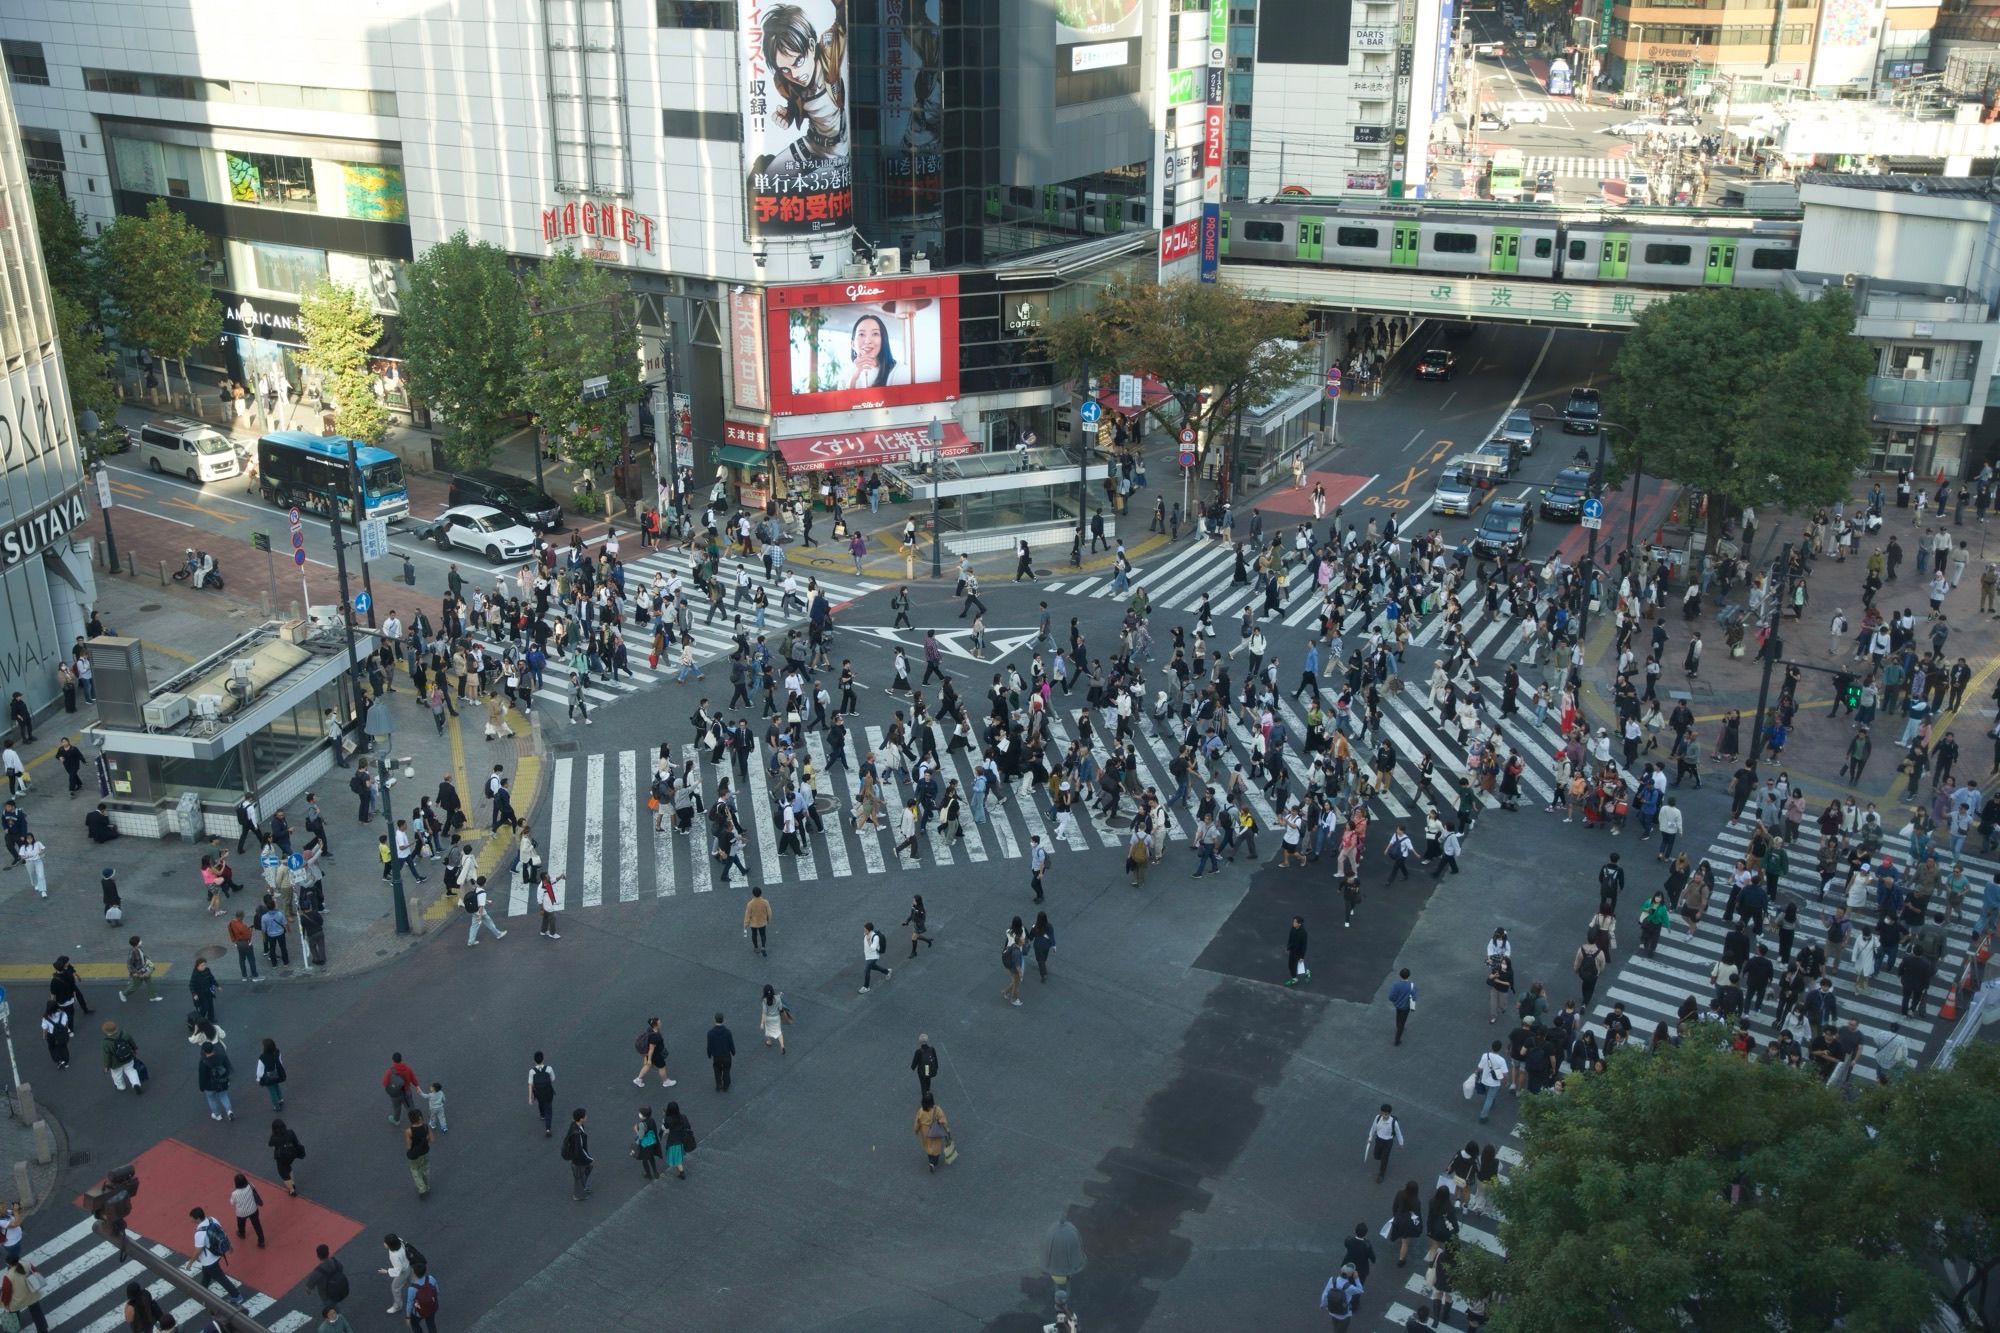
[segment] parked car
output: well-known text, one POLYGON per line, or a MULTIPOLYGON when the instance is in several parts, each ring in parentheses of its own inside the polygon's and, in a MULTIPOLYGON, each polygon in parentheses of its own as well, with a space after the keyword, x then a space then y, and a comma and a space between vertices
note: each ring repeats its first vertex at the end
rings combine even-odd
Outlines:
POLYGON ((419 531, 445 549, 455 548, 479 552, 494 562, 522 559, 533 553, 538 538, 536 533, 513 516, 489 505, 468 504, 450 507, 419 531))
POLYGON ((538 531, 555 531, 562 527, 561 505, 529 479, 489 469, 477 469, 453 475, 449 486, 448 505, 489 505, 508 514, 519 523, 538 531))

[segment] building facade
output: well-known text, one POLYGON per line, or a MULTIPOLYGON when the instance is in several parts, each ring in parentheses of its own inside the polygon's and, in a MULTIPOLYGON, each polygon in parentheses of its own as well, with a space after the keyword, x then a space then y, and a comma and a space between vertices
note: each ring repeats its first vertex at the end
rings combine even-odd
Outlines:
POLYGON ((227 315, 217 365, 247 376, 293 363, 299 293, 323 277, 365 290, 385 320, 379 370, 397 395, 398 309, 406 264, 459 230, 529 261, 566 246, 623 270, 641 297, 639 326, 657 417, 665 414, 668 367, 698 461, 728 464, 750 500, 785 488, 790 468, 888 455, 936 418, 950 450, 1054 434, 1060 389, 1033 336, 1050 315, 1122 272, 1199 275, 1203 197, 1219 198, 1223 88, 1207 0, 439 0, 385 0, 363 7, 311 0, 288 6, 281 24, 245 0, 190 0, 135 9, 116 26, 79 22, 64 0, 20 0, 0 16, 9 72, 34 160, 97 223, 163 198, 210 236, 212 276, 227 315))
POLYGON ((57 343, 57 332, 28 189, 28 166, 12 98, 0 94, 0 374, 0 468, 4 468, 4 486, 0 488, 0 614, 5 614, 5 643, 0 648, 0 701, 20 692, 34 709, 48 704, 58 693, 56 669, 82 634, 96 592, 83 527, 92 509, 57 343))

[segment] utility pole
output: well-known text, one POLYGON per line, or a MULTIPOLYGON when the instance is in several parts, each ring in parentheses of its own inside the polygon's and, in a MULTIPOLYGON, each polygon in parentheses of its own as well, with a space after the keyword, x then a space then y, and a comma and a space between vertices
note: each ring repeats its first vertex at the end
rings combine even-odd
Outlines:
MULTIPOLYGON (((1072 562, 1072 566, 1080 566, 1087 539, 1086 535, 1088 487, 1087 480, 1090 436, 1094 431, 1094 423, 1084 421, 1084 413, 1080 406, 1075 416, 1074 431, 1079 463, 1078 478, 1076 533, 1072 562)), ((1090 359, 1086 356, 1082 364, 1081 397, 1087 403, 1095 401, 1090 359)))
POLYGON ((1763 660, 1758 698, 1748 762, 1754 780, 1764 744, 1766 710, 1773 668, 1783 655, 1783 646, 1780 632, 1784 613, 1791 600, 1792 566, 1792 544, 1787 541, 1780 554, 1781 582, 1769 633, 1759 655, 1763 660))
MULTIPOLYGON (((351 436, 346 441, 348 480, 352 495, 352 519, 358 535, 365 520, 365 508, 362 481, 358 464, 358 451, 356 442, 351 436)), ((370 629, 376 627, 375 606, 367 561, 364 553, 360 563, 364 590, 367 594, 367 608, 365 612, 370 629)))

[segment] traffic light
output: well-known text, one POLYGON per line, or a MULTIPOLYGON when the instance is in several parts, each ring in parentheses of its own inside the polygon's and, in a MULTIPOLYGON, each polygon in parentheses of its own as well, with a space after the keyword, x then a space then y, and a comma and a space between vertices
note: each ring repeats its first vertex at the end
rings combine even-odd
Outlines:
POLYGON ((98 1190, 85 1194, 93 1215, 102 1226, 105 1233, 112 1237, 121 1237, 140 1183, 135 1168, 128 1164, 114 1169, 105 1177, 98 1190))
POLYGON ((1850 677, 1842 684, 1842 698, 1846 708, 1855 709, 1860 705, 1862 698, 1862 685, 1850 677))

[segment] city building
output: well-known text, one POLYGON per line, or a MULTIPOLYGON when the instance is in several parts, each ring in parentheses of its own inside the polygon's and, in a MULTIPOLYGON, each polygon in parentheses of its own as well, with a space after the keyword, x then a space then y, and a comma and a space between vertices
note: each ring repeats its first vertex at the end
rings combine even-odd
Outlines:
POLYGON ((58 696, 57 668, 73 644, 83 636, 96 588, 83 529, 92 509, 57 343, 57 332, 28 190, 29 174, 12 97, 0 95, 0 282, 0 433, 0 468, 4 468, 4 486, 0 488, 0 609, 4 609, 7 630, 0 651, 0 700, 19 693, 38 711, 58 696))
POLYGON ((1856 334, 1878 350, 1878 370, 1869 382, 1873 442, 1869 467, 1877 472, 1911 468, 1919 477, 1957 479, 1977 468, 1988 408, 2000 400, 2000 193, 1984 178, 1809 174, 1800 179, 1804 221, 1797 268, 1785 276, 1787 289, 1810 301, 1831 290, 1849 290, 1857 306, 1856 334))
POLYGON ((213 283, 227 313, 214 367, 255 380, 264 369, 296 369, 298 294, 322 277, 362 288, 384 318, 378 368, 391 403, 404 407, 397 320, 405 266, 429 246, 461 230, 527 261, 568 246, 624 271, 636 293, 652 413, 693 437, 683 457, 722 466, 749 503, 785 493, 798 480, 929 450, 934 420, 943 454, 1069 438, 1068 400, 1036 337, 1049 318, 1121 274, 1213 277, 1224 119, 1222 11, 1198 0, 512 0, 474 6, 390 0, 367 6, 298 0, 278 20, 230 0, 189 0, 133 8, 112 25, 82 20, 64 0, 20 0, 0 16, 6 62, 32 159, 98 224, 162 198, 210 237, 213 283))

